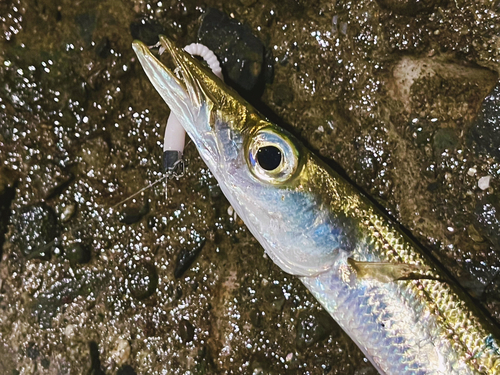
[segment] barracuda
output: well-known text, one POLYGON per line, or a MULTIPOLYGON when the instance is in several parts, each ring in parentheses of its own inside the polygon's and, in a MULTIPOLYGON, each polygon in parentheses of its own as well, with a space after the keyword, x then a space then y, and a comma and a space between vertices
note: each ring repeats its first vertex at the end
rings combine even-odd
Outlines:
POLYGON ((267 120, 186 52, 177 48, 163 35, 159 40, 181 73, 182 81, 160 62, 142 42, 134 41, 133 47, 143 68, 156 89, 179 120, 196 146, 202 158, 214 175, 226 197, 271 258, 285 272, 296 275, 360 348, 381 374, 500 374, 500 336, 497 328, 482 312, 458 285, 448 279, 444 270, 353 186, 326 165, 289 133, 267 120))

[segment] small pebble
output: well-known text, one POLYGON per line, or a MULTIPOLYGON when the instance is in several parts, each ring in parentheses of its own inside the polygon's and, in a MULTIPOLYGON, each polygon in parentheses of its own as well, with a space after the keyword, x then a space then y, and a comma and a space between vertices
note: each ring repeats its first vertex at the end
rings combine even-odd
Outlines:
POLYGON ((179 335, 184 343, 187 343, 192 341, 194 337, 194 333, 195 331, 193 326, 188 320, 184 319, 183 318, 179 324, 179 335))
POLYGON ((176 264, 174 272, 174 277, 179 278, 189 269, 203 248, 205 244, 206 240, 202 239, 199 243, 194 244, 194 246, 189 248, 185 247, 181 249, 178 255, 176 260, 176 264))
POLYGON ((480 178, 478 182, 478 186, 481 190, 485 190, 489 188, 490 184, 491 176, 487 175, 489 176, 484 176, 480 178))
POLYGON ((66 338, 70 339, 74 338, 75 334, 75 326, 71 324, 68 324, 65 329, 64 333, 66 337, 66 338))
POLYGON ((71 244, 67 247, 65 251, 65 255, 72 265, 83 264, 88 263, 91 258, 91 252, 89 247, 81 243, 76 242, 71 244))
POLYGON ((125 224, 132 224, 137 222, 141 220, 143 216, 149 212, 149 203, 147 200, 143 200, 139 201, 134 200, 125 206, 121 210, 119 217, 119 221, 125 224))
POLYGON ((141 263, 135 265, 130 271, 128 276, 128 280, 130 284, 130 291, 133 297, 139 300, 145 299, 149 297, 155 293, 158 285, 158 276, 156 268, 152 263, 141 262, 141 263))
POLYGON ((75 212, 76 208, 76 205, 74 204, 67 204, 69 205, 64 205, 61 207, 60 218, 62 222, 66 222, 72 217, 75 212))
POLYGON ((227 212, 230 217, 235 221, 238 219, 238 216, 236 212, 232 206, 229 206, 227 212))
POLYGON ((472 167, 470 169, 469 167, 468 173, 467 171, 468 176, 474 176, 476 174, 477 170, 476 168, 472 167))
POLYGON ((129 342, 121 338, 117 340, 114 350, 110 353, 111 358, 115 361, 115 363, 119 366, 123 365, 128 359, 131 351, 129 342))

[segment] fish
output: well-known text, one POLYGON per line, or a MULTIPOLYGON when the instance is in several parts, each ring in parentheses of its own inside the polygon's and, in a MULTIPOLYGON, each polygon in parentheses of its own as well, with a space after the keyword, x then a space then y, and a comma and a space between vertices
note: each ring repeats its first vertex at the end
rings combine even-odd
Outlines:
POLYGON ((178 75, 161 63, 144 43, 134 40, 132 47, 149 80, 181 123, 233 208, 268 255, 283 271, 297 277, 358 346, 380 374, 396 375, 411 374, 500 374, 500 331, 487 315, 425 249, 414 241, 368 197, 319 158, 290 133, 267 119, 199 62, 164 36, 160 36, 161 46, 175 65, 178 75))

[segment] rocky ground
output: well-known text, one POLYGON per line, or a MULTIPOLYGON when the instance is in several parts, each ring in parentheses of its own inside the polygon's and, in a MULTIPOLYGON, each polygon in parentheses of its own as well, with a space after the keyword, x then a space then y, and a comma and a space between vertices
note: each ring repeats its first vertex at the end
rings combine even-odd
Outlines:
POLYGON ((222 7, 215 1, 84 1, 5 0, 0 5, 0 374, 377 374, 368 361, 296 279, 284 273, 271 262, 232 210, 192 144, 186 146, 187 172, 182 179, 160 182, 121 205, 123 199, 162 178, 160 145, 169 111, 152 87, 132 53, 131 42, 136 38, 152 45, 163 32, 180 46, 199 40, 211 47, 222 61, 225 79, 265 114, 287 128, 370 195, 437 257, 484 309, 500 323, 500 82, 500 3, 496 1, 359 0, 307 1, 239 0, 222 7))

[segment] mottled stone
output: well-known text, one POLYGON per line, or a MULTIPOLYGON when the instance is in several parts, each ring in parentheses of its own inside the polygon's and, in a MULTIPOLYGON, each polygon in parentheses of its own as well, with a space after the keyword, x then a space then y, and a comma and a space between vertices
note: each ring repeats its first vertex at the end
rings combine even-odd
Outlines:
POLYGON ((497 85, 485 99, 481 107, 478 118, 473 124, 467 136, 468 143, 473 147, 477 155, 490 155, 498 162, 500 162, 500 85, 497 85))
POLYGON ((149 297, 155 293, 158 285, 158 276, 157 271, 154 265, 150 263, 146 262, 140 262, 132 267, 129 272, 128 277, 129 286, 131 294, 137 299, 141 300, 145 299, 149 297))
POLYGON ((91 258, 91 252, 89 246, 83 243, 75 242, 65 247, 65 254, 66 258, 70 261, 70 263, 74 265, 79 264, 84 264, 89 262, 91 258))
POLYGON ((297 349, 302 351, 325 339, 333 332, 339 329, 338 326, 330 315, 324 311, 317 311, 312 313, 307 311, 304 311, 299 314, 296 330, 296 343, 297 349))
POLYGON ((68 185, 73 177, 72 174, 54 163, 48 163, 34 174, 32 180, 32 184, 34 188, 38 190, 40 195, 45 199, 49 199, 54 196, 61 194, 68 185))
POLYGON ((88 12, 86 13, 79 14, 75 16, 75 22, 78 27, 80 34, 81 38, 85 41, 86 44, 90 45, 92 41, 93 35, 97 22, 96 18, 96 14, 88 12))
POLYGON ((453 129, 446 128, 442 128, 437 131, 434 135, 433 140, 433 144, 436 155, 442 154, 441 153, 446 150, 451 151, 455 149, 458 143, 458 139, 457 132, 453 129))
POLYGON ((192 247, 183 247, 179 252, 176 260, 174 274, 175 278, 180 278, 191 266, 194 261, 203 248, 206 241, 202 240, 201 242, 197 243, 192 247))
POLYGON ((209 8, 204 16, 198 32, 198 36, 201 42, 211 49, 216 55, 221 63, 224 75, 229 83, 241 90, 248 92, 257 89, 261 91, 264 79, 261 75, 264 67, 264 46, 260 40, 254 36, 251 29, 247 26, 231 18, 221 11, 211 8, 209 8))
POLYGON ((496 248, 500 247, 500 196, 497 194, 490 194, 484 196, 476 205, 475 213, 477 221, 483 235, 489 239, 496 248))
POLYGON ((380 5, 398 14, 413 16, 421 12, 428 11, 446 1, 444 0, 440 1, 430 0, 376 0, 380 5))
POLYGON ((132 224, 137 222, 141 220, 143 216, 149 212, 149 202, 146 200, 141 200, 134 203, 127 202, 125 207, 121 209, 119 217, 120 222, 127 224, 132 224))
POLYGON ((16 230, 13 235, 12 242, 17 245, 21 252, 28 258, 49 259, 52 251, 55 245, 54 240, 58 233, 58 229, 57 216, 51 207, 44 203, 36 205, 27 206, 22 209, 11 218, 11 223, 15 226, 16 230))
POLYGON ((130 24, 130 31, 133 38, 139 40, 143 42, 147 45, 153 45, 159 42, 159 35, 165 34, 165 30, 163 26, 156 21, 148 19, 141 18, 134 21, 130 24))

